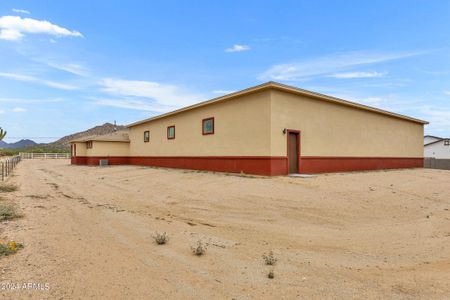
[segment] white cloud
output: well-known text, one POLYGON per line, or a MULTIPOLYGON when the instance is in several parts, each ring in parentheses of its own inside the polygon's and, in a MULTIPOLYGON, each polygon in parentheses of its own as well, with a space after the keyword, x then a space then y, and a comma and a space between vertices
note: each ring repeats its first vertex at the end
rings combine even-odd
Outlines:
POLYGON ((180 88, 174 85, 157 83, 157 82, 118 79, 106 78, 99 82, 103 91, 113 95, 126 96, 140 97, 153 99, 160 105, 171 107, 178 107, 188 105, 198 101, 204 98, 202 95, 189 93, 181 90, 180 88))
POLYGON ((449 95, 450 97, 450 91, 444 91, 445 96, 446 95, 449 95))
POLYGON ((13 8, 12 11, 17 13, 28 14, 28 15, 31 14, 30 11, 22 9, 19 9, 13 8))
POLYGON ((19 113, 24 112, 27 110, 21 107, 16 107, 12 109, 12 112, 19 113))
POLYGON ((341 73, 336 73, 328 75, 326 76, 329 77, 340 79, 345 79, 364 78, 378 78, 383 77, 388 73, 384 72, 345 72, 341 73))
POLYGON ((236 44, 231 47, 224 50, 227 52, 238 52, 247 51, 251 49, 248 45, 242 45, 236 44))
POLYGON ((51 23, 45 20, 38 20, 30 18, 23 18, 19 16, 2 16, 0 19, 0 39, 14 41, 19 40, 26 34, 46 34, 60 37, 65 36, 84 37, 80 32, 67 29, 51 23))
POLYGON ((9 29, 0 29, 0 39, 4 40, 8 40, 13 41, 21 39, 23 36, 23 35, 20 31, 9 29))
POLYGON ((112 107, 129 109, 145 111, 149 111, 161 113, 169 111, 175 109, 175 107, 166 107, 158 105, 151 104, 141 100, 125 99, 99 99, 95 101, 95 104, 104 106, 108 106, 112 107))
POLYGON ((70 85, 52 81, 40 79, 32 76, 20 74, 3 72, 0 72, 0 77, 26 82, 32 82, 45 85, 54 88, 65 90, 73 90, 77 89, 77 87, 70 85))
POLYGON ((348 53, 319 57, 314 58, 293 63, 278 64, 271 67, 259 76, 259 80, 272 80, 297 81, 319 76, 325 76, 344 71, 353 68, 363 66, 376 64, 395 60, 409 57, 420 54, 416 52, 379 53, 371 52, 348 52, 348 53))
POLYGON ((214 90, 213 93, 216 94, 230 94, 236 92, 235 90, 214 90))

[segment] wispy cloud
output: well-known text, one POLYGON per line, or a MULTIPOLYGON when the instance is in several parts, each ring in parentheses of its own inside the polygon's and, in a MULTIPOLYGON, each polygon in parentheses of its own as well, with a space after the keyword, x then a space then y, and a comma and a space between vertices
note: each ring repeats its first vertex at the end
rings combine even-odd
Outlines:
POLYGON ((12 11, 18 13, 27 14, 27 15, 31 14, 31 12, 27 10, 14 8, 13 7, 12 11))
POLYGON ((14 108, 10 111, 17 113, 21 113, 26 111, 27 110, 21 107, 16 107, 14 108))
POLYGON ((153 99, 159 105, 171 107, 178 107, 191 104, 204 98, 202 95, 185 92, 179 87, 174 85, 157 83, 158 82, 131 80, 116 79, 110 78, 105 78, 99 82, 100 86, 103 91, 113 95, 124 96, 129 96, 153 99))
POLYGON ((227 48, 224 50, 227 52, 238 52, 247 51, 251 49, 250 46, 246 45, 242 45, 236 44, 232 46, 233 47, 227 48))
POLYGON ((262 73, 259 77, 260 80, 271 80, 294 81, 298 81, 320 76, 327 76, 349 70, 353 68, 382 63, 405 58, 421 54, 417 52, 402 52, 386 53, 364 52, 347 52, 349 53, 338 54, 314 58, 292 63, 278 64, 271 67, 262 73))
POLYGON ((175 109, 175 107, 166 106, 162 106, 157 104, 146 103, 147 101, 140 100, 126 99, 96 99, 95 104, 104 106, 108 106, 112 107, 130 109, 135 110, 148 111, 160 113, 166 112, 175 109))
POLYGON ((78 88, 75 86, 57 82, 48 80, 46 80, 31 76, 27 75, 20 74, 14 73, 0 72, 0 77, 6 78, 19 81, 36 83, 39 84, 45 85, 53 88, 65 90, 74 90, 78 88))
POLYGON ((23 18, 19 16, 2 16, 0 19, 0 39, 12 41, 16 41, 21 39, 25 34, 46 34, 54 36, 63 37, 71 36, 76 37, 84 37, 81 33, 77 31, 72 31, 63 27, 53 24, 48 21, 44 20, 40 20, 29 18, 23 18))
POLYGON ((235 90, 214 90, 213 93, 216 94, 230 94, 236 92, 235 90))
POLYGON ((88 76, 89 73, 87 69, 83 65, 74 63, 62 63, 50 62, 46 62, 47 65, 55 69, 63 71, 80 76, 88 76))
POLYGON ((326 76, 329 77, 341 79, 347 79, 366 78, 378 78, 383 77, 388 73, 386 72, 345 72, 341 73, 336 73, 328 75, 326 76))
POLYGON ((54 103, 62 102, 66 101, 62 98, 42 99, 21 98, 20 98, 0 98, 0 103, 14 103, 33 104, 50 103, 54 103))
POLYGON ((449 95, 450 97, 450 91, 444 91, 445 96, 446 95, 449 95))
POLYGON ((440 107, 439 108, 431 106, 422 106, 419 111, 424 115, 426 120, 430 122, 427 129, 429 131, 439 133, 444 133, 444 134, 448 132, 448 128, 450 128, 450 111, 448 108, 447 110, 440 107))
POLYGON ((5 112, 5 111, 0 109, 0 114, 4 114, 5 112))

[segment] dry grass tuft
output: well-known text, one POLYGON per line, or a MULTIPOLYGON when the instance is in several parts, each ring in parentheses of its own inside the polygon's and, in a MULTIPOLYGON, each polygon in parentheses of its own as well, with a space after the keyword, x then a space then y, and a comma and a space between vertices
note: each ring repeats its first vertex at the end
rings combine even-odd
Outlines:
POLYGON ((4 192, 4 193, 8 192, 12 192, 17 191, 18 187, 15 185, 11 184, 7 184, 3 183, 4 184, 0 184, 0 192, 4 192))
POLYGON ((158 245, 162 245, 167 243, 169 239, 168 234, 167 236, 166 232, 165 232, 161 234, 157 232, 156 231, 154 236, 153 234, 153 238, 158 245))
POLYGON ((198 240, 197 242, 197 246, 195 247, 191 247, 192 252, 196 255, 199 256, 205 255, 207 247, 205 244, 203 244, 201 240, 198 240))
POLYGON ((48 197, 49 196, 39 195, 28 195, 25 197, 28 197, 34 199, 47 199, 48 197))
POLYGON ((276 263, 278 259, 274 256, 273 251, 270 251, 268 255, 262 255, 263 258, 267 266, 268 265, 275 265, 275 263, 276 263))
POLYGON ((14 205, 7 203, 3 203, 1 204, 0 205, 0 221, 10 220, 12 219, 19 218, 20 216, 17 212, 17 211, 14 205))

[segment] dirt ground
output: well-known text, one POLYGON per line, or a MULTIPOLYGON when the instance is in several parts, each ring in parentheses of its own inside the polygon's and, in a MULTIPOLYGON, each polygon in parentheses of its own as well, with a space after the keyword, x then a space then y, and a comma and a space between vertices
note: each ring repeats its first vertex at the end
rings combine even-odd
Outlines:
POLYGON ((48 285, 48 289, 0 289, 0 298, 105 299, 294 299, 450 299, 450 171, 421 169, 319 175, 313 178, 294 178, 286 177, 266 178, 130 166, 104 167, 70 166, 67 160, 27 160, 22 162, 7 181, 19 185, 18 191, 0 196, 16 203, 24 217, 0 224, 0 239, 20 241, 26 246, 15 255, 0 258, 0 282, 4 288, 9 283, 39 283, 48 285), (195 256, 190 249, 200 239, 209 245, 204 256, 195 256), (167 245, 158 245, 151 239, 155 231, 168 233, 170 239, 167 245), (278 260, 274 266, 265 265, 262 255, 272 250, 278 260), (266 276, 272 269, 275 274, 272 280, 266 276))

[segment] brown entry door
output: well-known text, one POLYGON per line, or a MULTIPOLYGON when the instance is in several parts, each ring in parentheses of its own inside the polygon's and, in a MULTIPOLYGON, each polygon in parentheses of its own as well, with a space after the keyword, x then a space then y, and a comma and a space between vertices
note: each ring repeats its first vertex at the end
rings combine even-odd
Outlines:
POLYGON ((289 132, 288 141, 288 153, 289 173, 291 174, 295 173, 299 173, 299 134, 297 133, 289 132))

